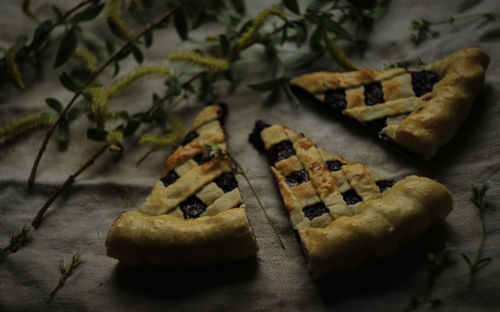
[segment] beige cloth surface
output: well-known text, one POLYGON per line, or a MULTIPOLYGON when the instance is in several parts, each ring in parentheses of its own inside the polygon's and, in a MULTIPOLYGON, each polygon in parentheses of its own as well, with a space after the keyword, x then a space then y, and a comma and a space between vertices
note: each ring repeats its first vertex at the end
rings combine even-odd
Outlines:
MULTIPOLYGON (((431 62, 464 47, 482 47, 492 56, 485 83, 468 118, 451 142, 441 148, 432 160, 425 162, 413 160, 376 140, 361 129, 343 123, 306 103, 294 109, 283 96, 270 105, 265 104, 266 95, 249 90, 244 83, 264 80, 271 75, 266 65, 257 63, 258 47, 244 54, 249 58, 237 66, 236 77, 245 80, 233 94, 220 99, 229 104, 229 115, 226 123, 231 151, 246 169, 269 214, 276 224, 287 249, 281 249, 244 180, 238 178, 260 249, 256 258, 194 270, 175 271, 127 269, 105 255, 104 239, 113 221, 122 211, 137 209, 160 174, 168 152, 155 152, 140 167, 134 163, 148 150, 130 140, 125 144, 126 152, 122 160, 114 161, 109 153, 102 157, 86 172, 50 208, 42 225, 27 246, 7 257, 0 265, 0 311, 138 311, 240 310, 245 311, 401 311, 426 282, 425 255, 445 242, 452 246, 454 265, 444 271, 436 282, 431 298, 440 298, 443 304, 436 311, 498 311, 500 304, 500 215, 499 207, 500 133, 500 60, 500 20, 488 21, 481 19, 440 26, 441 37, 416 46, 408 40, 410 21, 416 18, 438 20, 449 16, 488 11, 500 12, 499 1, 426 1, 393 1, 388 11, 375 25, 365 54, 352 57, 362 67, 382 68, 386 63, 419 56, 423 61, 431 62), (350 160, 363 163, 384 177, 402 176, 416 174, 433 178, 445 184, 453 194, 455 206, 443 226, 433 229, 422 239, 404 248, 393 257, 358 271, 316 282, 311 279, 297 239, 288 220, 264 157, 250 146, 247 139, 256 119, 283 124, 304 133, 319 145, 350 160), (479 271, 471 285, 467 286, 467 267, 459 253, 473 254, 479 240, 480 228, 476 209, 470 201, 470 186, 475 183, 487 183, 489 206, 486 215, 487 236, 483 256, 493 258, 491 264, 479 271), (47 302, 48 295, 58 282, 60 258, 68 262, 75 251, 86 259, 51 302, 47 302)), ((71 126, 71 140, 67 150, 60 152, 54 139, 49 145, 40 167, 36 186, 30 190, 25 187, 30 168, 45 132, 36 131, 15 142, 0 145, 0 246, 6 246, 10 235, 30 220, 55 187, 97 150, 98 144, 82 139, 89 122, 83 116, 71 126)), ((43 99, 50 96, 66 102, 71 96, 60 87, 57 77, 60 72, 51 70, 55 50, 50 50, 43 70, 36 72, 27 67, 26 80, 30 90, 23 93, 5 85, 0 94, 0 125, 26 112, 44 108, 43 99)), ((17 33, 33 31, 34 25, 19 13, 18 0, 0 3, 0 45, 9 46, 17 33)), ((152 91, 162 92, 161 78, 139 84, 111 103, 112 109, 122 107, 139 110, 149 106, 152 91)), ((174 30, 155 33, 156 46, 146 52, 146 61, 163 61, 166 52, 181 49, 174 30)), ((192 103, 181 110, 187 124, 193 119, 201 104, 192 103)), ((248 2, 250 17, 269 4, 264 1, 248 2)), ((208 26, 191 34, 195 39, 217 32, 217 27, 208 26)), ((35 11, 49 14, 48 2, 36 1, 33 5, 35 11)), ((325 57, 311 71, 332 68, 333 63, 325 57)), ((125 62, 122 74, 134 66, 133 62, 125 62)))

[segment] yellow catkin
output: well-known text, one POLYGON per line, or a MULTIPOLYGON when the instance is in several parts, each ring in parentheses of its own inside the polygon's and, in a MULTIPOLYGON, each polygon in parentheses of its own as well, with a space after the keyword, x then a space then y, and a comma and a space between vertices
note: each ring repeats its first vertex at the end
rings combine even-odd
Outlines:
POLYGON ((203 67, 212 72, 223 71, 229 69, 229 64, 226 59, 216 58, 208 56, 202 55, 198 53, 190 51, 183 52, 174 52, 167 55, 167 59, 171 61, 180 61, 185 62, 203 67))
POLYGON ((45 112, 35 112, 37 113, 32 113, 20 118, 7 123, 7 124, 0 129, 0 139, 7 141, 15 138, 29 131, 42 126, 50 125, 55 119, 45 112))
POLYGON ((122 6, 122 0, 110 0, 107 5, 107 11, 108 17, 123 38, 131 41, 134 39, 134 35, 132 31, 128 27, 123 17, 122 6))
POLYGON ((265 25, 270 16, 274 15, 279 17, 284 20, 286 20, 285 14, 281 11, 277 9, 272 8, 268 8, 260 12, 253 21, 252 25, 242 34, 238 40, 237 45, 238 50, 244 49, 255 43, 258 37, 258 33, 261 28, 265 25))
POLYGON ((341 48, 337 45, 335 41, 329 37, 327 33, 323 33, 322 38, 323 41, 330 55, 343 69, 348 70, 359 70, 359 69, 346 55, 341 48))
POLYGON ((91 95, 92 99, 90 106, 90 110, 93 119, 96 124, 98 130, 102 132, 105 128, 105 126, 107 119, 107 105, 108 99, 105 91, 102 87, 98 86, 93 86, 95 87, 90 87, 86 88, 84 92, 91 95))
POLYGON ((80 60, 84 63, 86 68, 91 72, 96 72, 98 69, 98 61, 96 56, 90 51, 86 49, 80 49, 76 51, 73 55, 76 59, 80 60))
POLYGON ((171 114, 168 119, 168 123, 170 126, 170 131, 165 134, 155 134, 147 133, 142 136, 139 142, 140 144, 148 146, 154 149, 171 146, 177 144, 182 140, 184 133, 184 124, 182 120, 179 116, 171 114))
POLYGON ((164 67, 158 66, 140 66, 135 70, 122 78, 107 88, 106 95, 108 99, 114 98, 121 94, 133 84, 138 81, 148 76, 158 75, 161 76, 170 75, 171 73, 169 69, 164 67))
POLYGON ((13 84, 21 90, 25 90, 27 88, 22 80, 19 69, 15 60, 18 52, 18 49, 16 45, 13 45, 8 51, 6 55, 6 62, 7 72, 9 77, 13 84))
POLYGON ((23 0, 21 6, 23 13, 33 20, 37 22, 39 21, 38 18, 31 9, 31 0, 23 0))
POLYGON ((124 136, 123 131, 119 130, 113 130, 107 134, 106 139, 108 145, 110 150, 113 151, 121 151, 122 149, 120 146, 123 140, 124 136))

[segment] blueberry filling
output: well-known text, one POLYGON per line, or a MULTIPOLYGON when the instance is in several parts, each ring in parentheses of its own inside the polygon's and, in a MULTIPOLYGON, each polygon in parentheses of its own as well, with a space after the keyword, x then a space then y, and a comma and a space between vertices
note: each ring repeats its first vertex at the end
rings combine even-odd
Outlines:
POLYGON ((176 181, 179 177, 179 176, 174 170, 170 170, 165 176, 160 179, 163 183, 165 187, 166 187, 176 181))
POLYGON ((384 101, 384 97, 381 83, 379 82, 372 82, 372 83, 365 85, 364 90, 365 101, 365 105, 370 106, 376 105, 376 104, 385 102, 384 101))
POLYGON ((322 202, 317 203, 303 208, 304 215, 310 220, 311 220, 322 215, 329 212, 328 211, 328 210, 322 202))
POLYGON ((271 126, 261 120, 257 120, 255 124, 253 131, 249 136, 249 140, 252 145, 259 151, 263 153, 265 152, 265 145, 260 135, 261 131, 266 128, 271 126))
POLYGON ((343 198, 347 205, 353 205, 357 203, 362 201, 362 198, 357 194, 355 190, 351 189, 343 193, 342 194, 343 198))
POLYGON ((195 196, 193 195, 180 204, 179 207, 183 213, 185 219, 189 219, 196 218, 200 217, 202 213, 206 210, 207 206, 199 199, 195 196))
POLYGON ((343 89, 338 89, 334 90, 327 90, 324 95, 325 95, 325 103, 332 107, 333 109, 341 111, 344 110, 347 106, 345 90, 343 89))
POLYGON ((201 153, 200 153, 193 157, 193 160, 200 165, 201 165, 209 161, 213 158, 213 155, 210 155, 209 151, 207 150, 205 150, 201 153))
POLYGON ((366 123, 366 127, 372 130, 372 131, 379 132, 388 125, 386 124, 387 118, 385 117, 382 118, 377 119, 367 122, 366 123))
POLYGON ((439 79, 436 73, 432 71, 423 70, 418 72, 411 72, 413 90, 416 96, 419 97, 427 93, 432 91, 433 87, 439 80, 439 79))
POLYGON ((387 180, 382 180, 374 182, 376 183, 376 184, 379 188, 382 193, 384 192, 395 184, 395 180, 391 179, 385 179, 387 180))
POLYGON ((327 161, 326 164, 329 171, 331 172, 340 170, 341 168, 344 164, 341 162, 337 160, 330 160, 332 161, 327 161))
POLYGON ((181 143, 183 146, 186 145, 196 138, 200 136, 199 135, 197 132, 193 131, 191 132, 189 132, 185 137, 182 143, 181 143))
POLYGON ((295 171, 293 172, 285 178, 288 185, 289 184, 291 186, 295 186, 308 181, 309 179, 308 173, 304 170, 298 170, 300 171, 295 171))
POLYGON ((220 123, 223 124, 225 123, 225 119, 227 115, 228 111, 227 104, 219 102, 218 104, 219 108, 219 109, 217 112, 217 119, 219 119, 220 123))
POLYGON ((296 153, 291 142, 287 140, 284 140, 271 146, 267 151, 267 155, 269 163, 273 164, 281 160, 286 159, 293 155, 297 154, 296 153))
POLYGON ((224 191, 224 193, 228 192, 234 189, 238 186, 238 184, 233 173, 229 172, 230 173, 225 173, 219 177, 213 180, 217 185, 220 188, 224 191))

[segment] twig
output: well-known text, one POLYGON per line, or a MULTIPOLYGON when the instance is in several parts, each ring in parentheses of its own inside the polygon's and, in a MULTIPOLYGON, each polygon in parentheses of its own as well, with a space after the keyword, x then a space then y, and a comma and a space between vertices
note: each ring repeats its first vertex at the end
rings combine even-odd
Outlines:
POLYGON ((151 149, 143 155, 136 163, 137 166, 141 164, 149 155, 155 151, 155 149, 151 149))
POLYGON ((4 258, 8 252, 12 253, 15 252, 21 247, 28 241, 28 236, 31 229, 26 223, 21 230, 17 233, 12 234, 10 240, 9 244, 5 247, 4 248, 0 248, 0 263, 4 258))
POLYGON ((481 258, 482 250, 483 250, 486 233, 485 223, 484 218, 484 213, 486 209, 487 205, 485 198, 486 193, 489 188, 485 185, 481 185, 477 186, 473 186, 471 192, 472 190, 472 196, 471 200, 474 204, 478 210, 479 214, 479 218, 481 227, 481 232, 480 239, 472 260, 464 253, 462 253, 462 257, 467 264, 469 268, 468 277, 468 282, 470 283, 474 274, 481 268, 487 265, 492 261, 492 257, 481 258))
POLYGON ((446 19, 441 20, 433 22, 430 22, 434 25, 443 24, 452 24, 456 21, 471 19, 478 17, 482 17, 493 18, 494 14, 491 12, 487 12, 485 13, 481 13, 462 15, 463 16, 454 17, 452 16, 446 19))
MULTIPOLYGON (((56 190, 49 198, 45 203, 40 209, 35 217, 32 221, 32 225, 35 229, 39 227, 43 216, 54 200, 71 184, 72 184, 76 177, 78 176, 85 170, 92 165, 95 160, 104 153, 108 146, 109 145, 105 144, 79 169, 79 170, 69 176, 56 190)), ((147 111, 142 114, 138 119, 140 121, 144 118, 150 113, 164 101, 176 94, 173 92, 169 92, 156 103, 150 107, 147 111)), ((194 75, 189 79, 181 85, 185 86, 189 84, 198 78, 201 77, 201 73, 199 73, 194 75)))
POLYGON ((81 2, 77 5, 71 9, 69 10, 62 16, 64 20, 70 16, 73 13, 82 7, 88 4, 96 2, 96 0, 86 0, 81 2))
POLYGON ((72 184, 76 177, 77 177, 86 169, 91 166, 94 162, 100 155, 104 153, 108 146, 109 145, 105 144, 82 166, 74 173, 68 176, 64 183, 61 184, 52 194, 45 203, 40 209, 35 217, 32 221, 32 225, 35 229, 38 228, 42 220, 42 218, 46 211, 54 200, 56 199, 63 190, 71 184, 72 184))
POLYGON ((61 260, 60 268, 61 276, 57 285, 52 291, 49 295, 49 302, 53 298, 58 291, 63 287, 68 277, 72 275, 73 270, 77 268, 83 261, 78 255, 73 255, 71 263, 68 268, 65 264, 64 261, 65 260, 61 260))
POLYGON ((206 144, 204 145, 214 154, 218 156, 227 156, 232 162, 234 167, 234 171, 239 174, 243 176, 250 188, 254 196, 257 200, 259 205, 272 229, 280 244, 283 249, 286 250, 286 248, 272 220, 269 216, 261 201, 242 166, 239 163, 227 150, 222 147, 218 145, 212 146, 214 145, 206 144))
MULTIPOLYGON (((47 133, 45 138, 40 148, 32 168, 28 181, 28 185, 31 186, 34 182, 36 175, 37 169, 42 156, 51 137, 57 127, 66 114, 69 109, 81 94, 81 92, 77 92, 72 98, 64 108, 55 122, 52 126, 47 133)), ((97 77, 97 76, 103 72, 105 68, 113 62, 125 51, 133 44, 129 41, 118 51, 89 78, 85 83, 82 88, 82 90, 89 86, 97 77)), ((148 32, 162 24, 166 22, 173 13, 171 9, 158 21, 155 23, 150 25, 135 37, 135 40, 138 40, 148 32)))
POLYGON ((444 247, 435 253, 432 252, 427 255, 426 262, 427 277, 422 289, 420 290, 420 294, 417 294, 412 297, 409 303, 402 311, 406 312, 416 310, 420 305, 425 304, 430 304, 431 307, 435 307, 441 305, 442 303, 441 299, 437 298, 430 299, 431 294, 434 287, 437 279, 441 274, 443 270, 447 268, 451 264, 450 257, 451 253, 451 249, 446 244, 444 247))

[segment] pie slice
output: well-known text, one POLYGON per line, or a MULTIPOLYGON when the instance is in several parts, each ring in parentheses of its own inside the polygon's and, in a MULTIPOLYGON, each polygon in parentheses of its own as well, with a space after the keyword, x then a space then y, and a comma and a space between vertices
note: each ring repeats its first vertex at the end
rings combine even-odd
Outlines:
POLYGON ((428 65, 425 70, 417 70, 398 68, 382 71, 367 69, 343 73, 320 72, 304 75, 291 80, 291 86, 304 91, 336 111, 355 120, 376 132, 380 138, 393 142, 421 158, 430 159, 436 152, 439 147, 451 139, 470 111, 472 104, 484 81, 484 74, 491 58, 480 48, 466 48, 428 65))
POLYGON ((322 277, 330 273, 353 269, 361 266, 371 260, 390 256, 402 244, 415 239, 424 233, 431 225, 444 219, 451 212, 453 203, 451 195, 447 188, 439 183, 424 177, 410 176, 400 180, 384 179, 360 163, 351 162, 339 156, 334 155, 317 146, 305 136, 281 125, 269 125, 257 120, 249 141, 260 151, 266 154, 271 169, 293 226, 297 232, 314 277, 322 277))
POLYGON ((106 239, 107 255, 117 259, 122 263, 129 266, 141 266, 146 265, 162 267, 191 266, 199 266, 247 257, 257 253, 258 248, 232 168, 232 163, 228 157, 216 156, 210 154, 205 144, 218 144, 225 148, 226 136, 221 123, 225 115, 226 109, 222 104, 215 104, 204 108, 194 121, 191 129, 180 146, 167 160, 161 179, 154 186, 150 194, 138 211, 124 212, 113 224, 106 239))

